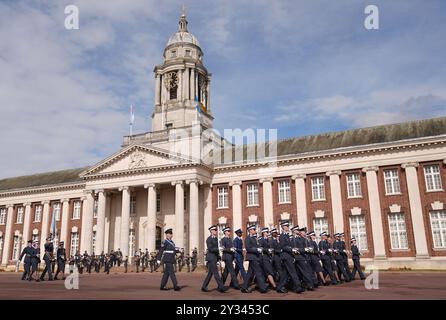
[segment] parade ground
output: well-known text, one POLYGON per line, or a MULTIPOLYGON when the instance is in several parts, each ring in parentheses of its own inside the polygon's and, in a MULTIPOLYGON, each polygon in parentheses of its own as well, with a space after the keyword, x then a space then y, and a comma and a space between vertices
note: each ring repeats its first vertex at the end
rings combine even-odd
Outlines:
MULTIPOLYGON (((66 289, 63 280, 38 282, 20 281, 21 273, 5 272, 0 272, 0 299, 4 300, 13 299, 28 300, 51 299, 74 300, 110 299, 115 300, 140 299, 157 299, 170 300, 174 299, 197 300, 222 299, 237 300, 246 299, 259 300, 263 299, 267 300, 284 299, 290 300, 315 299, 334 300, 332 299, 349 300, 355 299, 364 300, 389 299, 446 299, 446 272, 393 272, 385 271, 379 272, 378 289, 366 289, 363 281, 358 280, 340 285, 335 286, 321 287, 313 292, 279 294, 274 291, 263 294, 255 291, 249 294, 245 294, 231 288, 227 293, 220 293, 215 290, 206 293, 200 291, 201 285, 205 275, 202 270, 194 273, 178 272, 177 277, 182 288, 180 292, 159 290, 159 285, 162 274, 158 272, 154 273, 111 273, 107 275, 103 273, 98 274, 94 273, 79 275, 79 289, 66 289)), ((212 281, 208 289, 213 289, 217 286, 212 281)), ((172 286, 169 282, 168 286, 172 286)))

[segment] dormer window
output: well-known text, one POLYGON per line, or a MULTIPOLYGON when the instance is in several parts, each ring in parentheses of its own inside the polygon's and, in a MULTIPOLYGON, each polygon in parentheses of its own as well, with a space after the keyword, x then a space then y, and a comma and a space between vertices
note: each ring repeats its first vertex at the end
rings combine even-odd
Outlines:
POLYGON ((173 123, 166 123, 165 127, 166 125, 166 129, 171 129, 173 127, 173 123))
POLYGON ((171 53, 171 58, 176 58, 177 56, 177 51, 176 50, 172 50, 171 53))
POLYGON ((187 57, 191 57, 191 50, 185 50, 185 56, 187 57))

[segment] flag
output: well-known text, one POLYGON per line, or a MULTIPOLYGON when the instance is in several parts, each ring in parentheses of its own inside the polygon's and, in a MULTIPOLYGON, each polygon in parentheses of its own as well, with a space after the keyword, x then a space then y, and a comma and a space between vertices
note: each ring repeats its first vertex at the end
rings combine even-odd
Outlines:
POLYGON ((134 123, 135 117, 133 104, 132 106, 131 104, 130 109, 130 125, 133 125, 134 123))

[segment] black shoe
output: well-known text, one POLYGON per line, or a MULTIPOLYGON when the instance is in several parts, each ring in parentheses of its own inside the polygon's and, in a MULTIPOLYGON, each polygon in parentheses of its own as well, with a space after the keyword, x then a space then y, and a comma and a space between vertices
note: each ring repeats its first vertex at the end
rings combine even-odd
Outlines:
POLYGON ((307 287, 307 290, 310 291, 314 291, 314 287, 307 287))
POLYGON ((279 289, 275 290, 279 293, 287 293, 288 291, 284 288, 279 289))
POLYGON ((180 291, 181 289, 181 287, 180 286, 176 286, 175 288, 174 286, 174 291, 180 291))
POLYGON ((299 288, 294 291, 294 292, 299 294, 304 292, 306 290, 302 288, 299 288))
POLYGON ((233 286, 232 288, 236 290, 240 290, 241 288, 238 286, 233 286))
POLYGON ((201 288, 201 291, 204 292, 209 292, 211 291, 206 288, 201 288))
POLYGON ((259 291, 260 293, 265 294, 270 291, 269 290, 267 287, 266 289, 260 290, 259 291))
POLYGON ((163 291, 168 291, 169 289, 165 287, 160 287, 160 290, 163 291))
POLYGON ((41 281, 45 281, 44 278, 40 278, 39 280, 41 281))
POLYGON ((242 288, 241 291, 243 293, 250 293, 252 292, 248 289, 246 289, 242 288))
POLYGON ((367 278, 360 278, 360 280, 365 280, 367 278))
POLYGON ((55 280, 59 280, 56 276, 54 279, 55 280))
POLYGON ((223 293, 228 291, 228 287, 227 287, 223 286, 225 287, 219 288, 216 290, 220 292, 223 293))

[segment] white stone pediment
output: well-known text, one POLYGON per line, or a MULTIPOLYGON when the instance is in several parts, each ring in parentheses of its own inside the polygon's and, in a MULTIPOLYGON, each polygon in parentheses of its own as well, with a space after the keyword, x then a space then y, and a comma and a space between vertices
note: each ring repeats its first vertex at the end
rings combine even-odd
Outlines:
POLYGON ((168 152, 141 145, 132 145, 111 156, 92 167, 82 174, 82 176, 87 176, 91 175, 104 174, 116 172, 131 171, 141 169, 146 169, 163 167, 189 163, 191 163, 191 161, 178 156, 169 154, 168 152))

